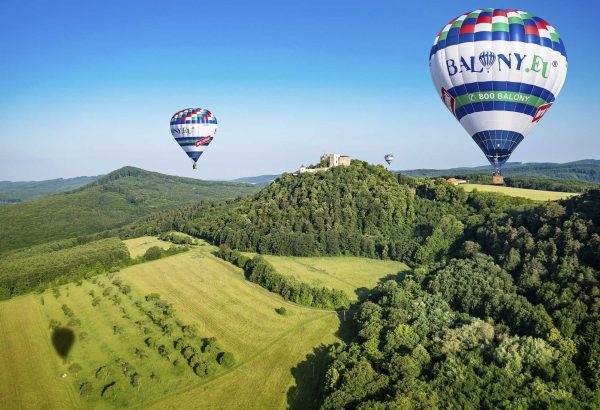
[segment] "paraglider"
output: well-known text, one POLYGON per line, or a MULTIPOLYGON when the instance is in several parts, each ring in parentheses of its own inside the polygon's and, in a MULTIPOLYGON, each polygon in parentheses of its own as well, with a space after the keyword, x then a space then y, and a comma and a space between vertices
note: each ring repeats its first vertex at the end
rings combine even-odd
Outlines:
POLYGON ((395 158, 393 154, 387 154, 384 156, 384 160, 387 162, 388 166, 391 164, 391 163, 395 158))
POLYGON ((170 123, 171 134, 180 146, 193 161, 193 169, 197 169, 197 161, 212 141, 217 130, 217 122, 216 118, 210 111, 200 108, 189 108, 177 112, 172 117, 170 123))
POLYGON ((567 58, 563 41, 553 26, 544 20, 526 12, 509 9, 482 9, 461 15, 448 23, 437 35, 430 53, 429 65, 433 82, 443 102, 480 148, 494 169, 492 183, 503 184, 502 167, 518 145, 552 105, 564 84, 567 70, 567 58))

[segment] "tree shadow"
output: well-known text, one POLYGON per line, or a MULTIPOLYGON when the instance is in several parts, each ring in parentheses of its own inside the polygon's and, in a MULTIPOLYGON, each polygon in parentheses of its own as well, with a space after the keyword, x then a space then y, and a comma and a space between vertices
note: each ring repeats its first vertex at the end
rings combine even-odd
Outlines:
POLYGON ((73 346, 75 339, 75 335, 73 331, 69 328, 60 327, 55 329, 52 333, 51 338, 52 343, 57 353, 62 359, 66 359, 69 353, 73 346))
POLYGON ((355 294, 357 295, 358 301, 362 302, 363 301, 367 298, 370 292, 370 289, 365 287, 361 287, 356 289, 355 290, 355 294))
POLYGON ((321 344, 315 348, 306 356, 304 360, 291 369, 292 374, 296 383, 287 391, 287 398, 288 408, 294 410, 317 409, 319 408, 327 367, 327 358, 328 346, 321 344))
POLYGON ((334 335, 346 343, 350 342, 355 338, 357 331, 356 323, 353 319, 356 312, 354 306, 347 310, 342 310, 335 312, 337 313, 340 325, 339 326, 334 335))
POLYGON ((409 275, 411 275, 413 271, 410 269, 405 269, 393 274, 389 274, 383 277, 379 278, 378 283, 379 284, 385 283, 386 281, 393 280, 397 282, 401 282, 402 281, 409 275))

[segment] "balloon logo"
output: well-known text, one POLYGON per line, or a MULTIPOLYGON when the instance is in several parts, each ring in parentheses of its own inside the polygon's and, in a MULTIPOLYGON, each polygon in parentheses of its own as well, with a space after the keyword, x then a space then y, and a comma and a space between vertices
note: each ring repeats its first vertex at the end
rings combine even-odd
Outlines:
POLYGON ((486 68, 487 72, 489 72, 489 70, 492 66, 496 60, 496 56, 494 52, 490 51, 484 51, 479 54, 479 60, 484 68, 486 68))
POLYGON ((543 19, 523 11, 508 9, 482 9, 461 15, 448 23, 436 36, 430 54, 430 70, 433 82, 443 102, 480 148, 494 169, 495 182, 502 183, 502 167, 516 148, 553 104, 564 83, 567 70, 567 56, 563 42, 556 29, 543 19))
POLYGON ((193 168, 196 169, 198 160, 208 146, 212 141, 217 130, 217 122, 216 118, 210 111, 200 108, 189 108, 176 112, 171 119, 170 124, 171 133, 175 140, 193 162, 193 168))

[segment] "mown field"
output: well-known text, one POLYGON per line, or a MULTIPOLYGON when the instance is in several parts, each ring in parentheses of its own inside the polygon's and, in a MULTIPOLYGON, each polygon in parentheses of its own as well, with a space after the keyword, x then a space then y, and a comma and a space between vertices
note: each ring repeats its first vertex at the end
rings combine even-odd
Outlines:
POLYGON ((145 236, 141 237, 123 241, 127 247, 132 259, 143 255, 150 247, 157 246, 162 249, 168 249, 172 244, 169 242, 161 240, 153 236, 145 236))
MULTIPOLYGON (((310 408, 315 405, 321 383, 319 363, 313 365, 314 355, 324 355, 322 346, 337 341, 342 324, 337 313, 294 305, 244 279, 241 270, 211 254, 213 246, 201 245, 188 252, 127 268, 111 277, 103 275, 45 291, 41 296, 32 294, 0 303, 0 368, 12 370, 0 372, 0 397, 12 398, 2 408, 110 408, 126 406, 150 408, 310 408), (201 360, 214 363, 212 374, 198 376, 171 343, 183 334, 182 325, 193 325, 198 336, 190 339, 199 346, 205 338, 216 337, 216 351, 200 353, 201 360), (171 305, 171 334, 167 335, 144 313, 154 308, 154 300, 148 301, 143 296, 158 292, 160 299, 171 305), (66 361, 59 358, 51 342, 52 326, 68 327, 74 331, 75 342, 66 361), (219 352, 231 352, 236 363, 230 367, 214 364, 219 352), (157 340, 156 346, 150 348, 145 341, 149 336, 157 340), (286 307, 287 315, 280 315, 274 309, 286 307), (159 344, 167 349, 165 356, 158 351, 159 344), (122 293, 123 286, 131 286, 129 291, 122 293)), ((379 277, 397 273, 404 266, 395 263, 353 258, 303 258, 294 265, 293 258, 274 258, 283 272, 324 285, 352 290, 373 285, 379 277)), ((130 250, 139 250, 159 244, 158 239, 146 237, 126 242, 130 250)))
MULTIPOLYGON (((333 288, 345 291, 351 299, 356 300, 361 293, 376 286, 379 281, 387 277, 391 277, 410 270, 408 266, 398 261, 388 261, 354 257, 295 257, 264 255, 265 259, 273 265, 277 271, 285 275, 290 275, 313 286, 333 288)), ((248 252, 248 256, 255 255, 248 252)))
POLYGON ((461 185, 465 191, 470 192, 476 189, 481 192, 494 192, 501 193, 506 195, 526 198, 538 201, 553 201, 567 198, 579 194, 573 193, 557 192, 518 188, 491 185, 471 184, 463 184, 461 185))

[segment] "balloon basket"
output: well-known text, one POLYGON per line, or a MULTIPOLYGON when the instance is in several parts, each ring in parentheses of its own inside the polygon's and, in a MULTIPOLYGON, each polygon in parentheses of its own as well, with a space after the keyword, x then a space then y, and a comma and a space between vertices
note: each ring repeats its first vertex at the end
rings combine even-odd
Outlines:
POLYGON ((503 175, 493 175, 492 178, 492 184, 495 185, 504 185, 504 179, 503 175))
POLYGON ((193 169, 196 170, 197 168, 197 163, 194 163, 193 165, 193 169))

